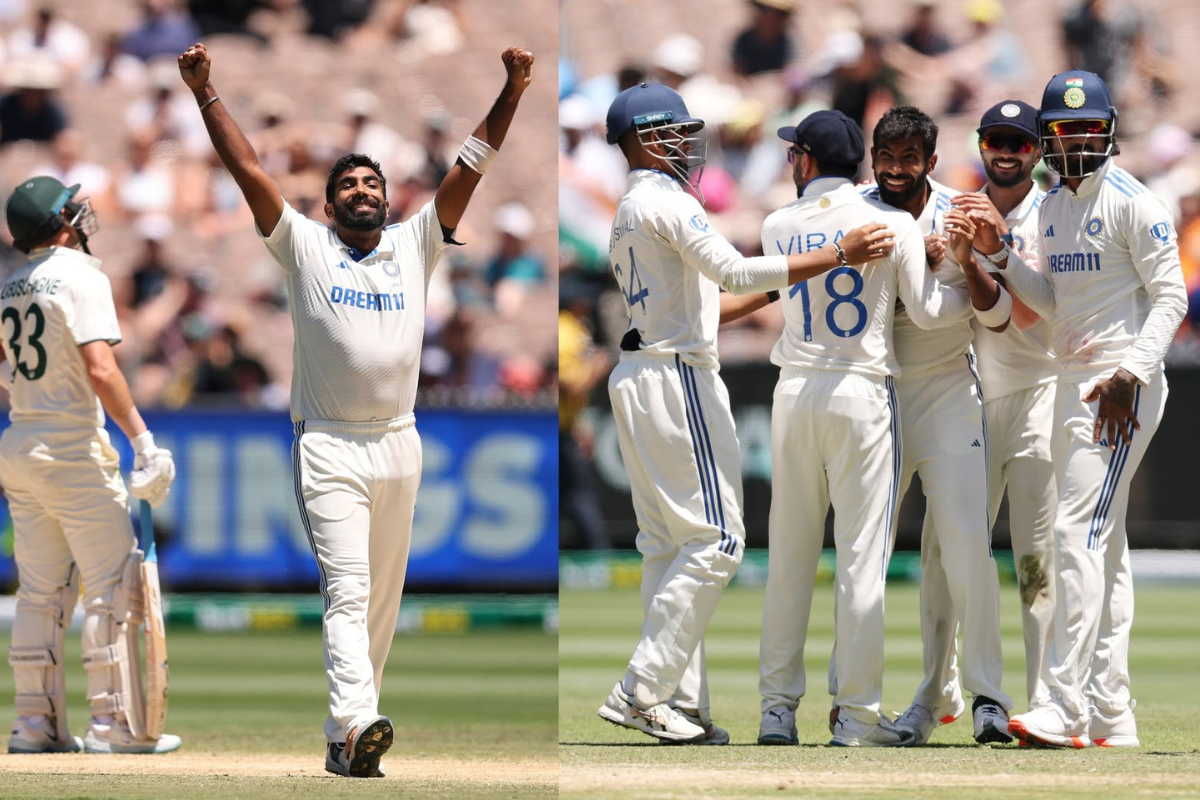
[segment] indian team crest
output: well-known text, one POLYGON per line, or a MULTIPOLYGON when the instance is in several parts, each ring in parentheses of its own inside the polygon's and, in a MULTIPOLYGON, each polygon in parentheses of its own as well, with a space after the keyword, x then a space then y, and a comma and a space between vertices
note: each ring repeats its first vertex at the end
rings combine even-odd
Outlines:
POLYGON ((1080 78, 1075 78, 1066 80, 1067 89, 1064 94, 1064 102, 1068 108, 1077 109, 1083 107, 1086 102, 1086 95, 1082 87, 1084 81, 1080 78))
POLYGON ((818 204, 820 208, 824 209, 830 207, 831 203, 830 199, 826 197, 822 197, 818 204))
POLYGON ((1103 231, 1104 225, 1101 219, 1097 216, 1092 218, 1087 224, 1085 228, 1086 234, 1090 237, 1095 237, 1100 235, 1103 231))
POLYGON ((400 266, 397 262, 388 260, 390 261, 384 261, 381 265, 382 269, 387 276, 392 277, 397 277, 400 273, 400 266))
POLYGON ((1020 116, 1020 107, 1012 103, 1007 103, 1001 107, 1000 112, 1004 117, 1013 118, 1020 116))

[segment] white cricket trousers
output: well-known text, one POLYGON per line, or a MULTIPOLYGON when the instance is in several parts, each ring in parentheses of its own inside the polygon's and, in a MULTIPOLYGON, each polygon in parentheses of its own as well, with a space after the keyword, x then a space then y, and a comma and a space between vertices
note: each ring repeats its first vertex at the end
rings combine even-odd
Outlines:
POLYGON ((906 492, 914 473, 919 473, 927 503, 921 538, 921 620, 924 678, 912 701, 931 708, 936 719, 957 718, 965 708, 959 684, 959 668, 955 665, 957 628, 961 619, 963 633, 962 684, 973 695, 991 698, 1008 711, 1012 706, 1011 698, 1000 689, 1003 669, 999 616, 999 585, 997 568, 991 552, 991 532, 988 508, 988 435, 974 354, 963 355, 961 367, 930 375, 903 376, 896 382, 905 450, 900 497, 906 492))
POLYGON ((901 454, 897 401, 891 377, 884 380, 843 372, 784 368, 774 392, 772 415, 772 497, 769 521, 769 561, 760 649, 760 688, 762 712, 780 705, 794 710, 807 690, 803 658, 818 562, 822 548, 827 513, 832 503, 836 551, 835 612, 836 653, 831 664, 830 688, 835 704, 855 719, 872 725, 879 722, 884 656, 884 594, 888 555, 893 537, 901 454))
POLYGON ((329 693, 329 715, 324 726, 327 742, 345 742, 347 730, 357 722, 376 716, 383 670, 392 644, 406 570, 416 498, 422 467, 421 442, 411 416, 390 421, 355 423, 308 420, 296 423, 293 449, 294 479, 301 516, 317 562, 324 605, 323 646, 329 693))
POLYGON ((1162 371, 1148 385, 1135 387, 1134 413, 1141 426, 1127 446, 1121 438, 1115 449, 1092 442, 1098 402, 1085 403, 1082 399, 1095 384, 1095 379, 1080 383, 1060 382, 1057 393, 1052 445, 1060 491, 1054 532, 1057 558, 1057 600, 1052 641, 1045 678, 1051 699, 1064 709, 1069 727, 1085 724, 1093 712, 1116 717, 1130 706, 1128 651, 1134 607, 1134 597, 1125 522, 1131 481, 1162 418, 1168 391, 1162 371))
POLYGON ((622 456, 630 480, 633 503, 639 527, 637 546, 643 556, 642 597, 645 620, 624 680, 625 689, 643 706, 667 702, 676 707, 701 711, 706 717, 709 703, 701 643, 723 590, 737 570, 744 552, 740 455, 727 390, 715 371, 687 365, 679 356, 625 352, 609 377, 609 390, 622 456))
MULTIPOLYGON (((76 568, 82 581, 84 617, 82 636, 84 653, 112 643, 112 600, 128 558, 137 546, 131 522, 127 490, 119 469, 119 457, 104 429, 32 429, 14 424, 0 436, 0 483, 8 502, 14 529, 14 552, 19 582, 11 645, 14 650, 52 649, 58 617, 62 612, 63 592, 76 568)), ((45 695, 44 670, 14 669, 17 695, 45 695)), ((99 696, 112 691, 106 670, 88 672, 88 697, 99 696)))
POLYGON ((1050 443, 1057 383, 1052 381, 991 400, 984 399, 990 449, 989 474, 989 515, 994 525, 1004 495, 1007 490, 1011 541, 1020 596, 1025 650, 1027 699, 1031 707, 1046 693, 1041 677, 1046 665, 1055 608, 1055 575, 1053 533, 1057 501, 1057 489, 1050 443))

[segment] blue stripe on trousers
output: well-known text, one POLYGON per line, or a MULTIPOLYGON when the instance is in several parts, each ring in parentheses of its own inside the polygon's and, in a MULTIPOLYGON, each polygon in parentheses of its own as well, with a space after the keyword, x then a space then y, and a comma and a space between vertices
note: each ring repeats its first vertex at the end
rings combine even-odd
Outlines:
POLYGON ((327 575, 319 557, 312 529, 303 496, 300 462, 301 458, 300 442, 304 431, 304 420, 294 423, 294 433, 295 437, 292 450, 294 488, 301 521, 314 556, 319 573, 319 588, 323 601, 323 608, 326 613, 329 609, 330 603, 327 575))
POLYGON ((888 404, 891 415, 890 426, 893 454, 891 484, 888 500, 887 511, 888 516, 885 524, 886 540, 881 578, 885 580, 895 534, 895 522, 897 498, 902 468, 902 443, 897 396, 896 396, 893 376, 888 376, 885 380, 888 396, 888 404))
POLYGON ((706 522, 712 525, 714 513, 709 493, 709 480, 704 462, 701 457, 699 447, 698 424, 693 418, 694 411, 690 399, 680 357, 676 355, 675 360, 684 393, 685 405, 685 413, 698 469, 703 500, 705 508, 706 522))
MULTIPOLYGON (((1121 477, 1136 431, 1132 431, 1127 445, 1123 437, 1119 438, 1117 446, 1111 458, 1100 497, 1091 522, 1088 539, 1088 550, 1098 549, 1101 530, 1105 523, 1121 477)), ((1140 404, 1140 385, 1136 385, 1133 413, 1135 418, 1140 404)))

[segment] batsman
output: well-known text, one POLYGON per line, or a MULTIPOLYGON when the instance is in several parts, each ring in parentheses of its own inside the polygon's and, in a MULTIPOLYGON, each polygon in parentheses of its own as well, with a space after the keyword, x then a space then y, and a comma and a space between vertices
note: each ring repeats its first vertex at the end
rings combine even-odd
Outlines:
MULTIPOLYGON (((29 256, 0 289, 1 381, 11 396, 10 425, 0 437, 0 481, 12 515, 19 587, 9 657, 14 677, 16 718, 9 741, 9 753, 75 752, 153 754, 179 749, 181 738, 161 732, 164 694, 153 690, 153 703, 143 690, 138 638, 145 615, 143 561, 131 524, 129 494, 157 507, 166 499, 176 471, 170 451, 158 447, 135 405, 111 347, 122 340, 109 280, 88 248, 88 238, 98 227, 88 199, 75 199, 80 185, 67 187, 54 178, 41 176, 21 182, 6 201, 6 220, 16 248, 29 256), (82 651, 91 717, 83 739, 69 733, 64 675, 64 640, 83 583, 82 651), (119 458, 104 427, 106 412, 130 440, 136 455, 128 492, 119 469, 119 458)), ((155 675, 161 678, 166 663, 156 663, 155 675)), ((156 638, 150 652, 165 644, 156 638)))

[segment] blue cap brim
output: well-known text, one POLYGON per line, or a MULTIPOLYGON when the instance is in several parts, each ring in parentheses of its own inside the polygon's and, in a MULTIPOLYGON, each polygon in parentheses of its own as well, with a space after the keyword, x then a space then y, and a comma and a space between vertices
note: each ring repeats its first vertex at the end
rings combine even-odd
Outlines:
POLYGON ((798 126, 785 126, 777 129, 777 135, 784 140, 793 143, 795 142, 795 133, 798 126))

